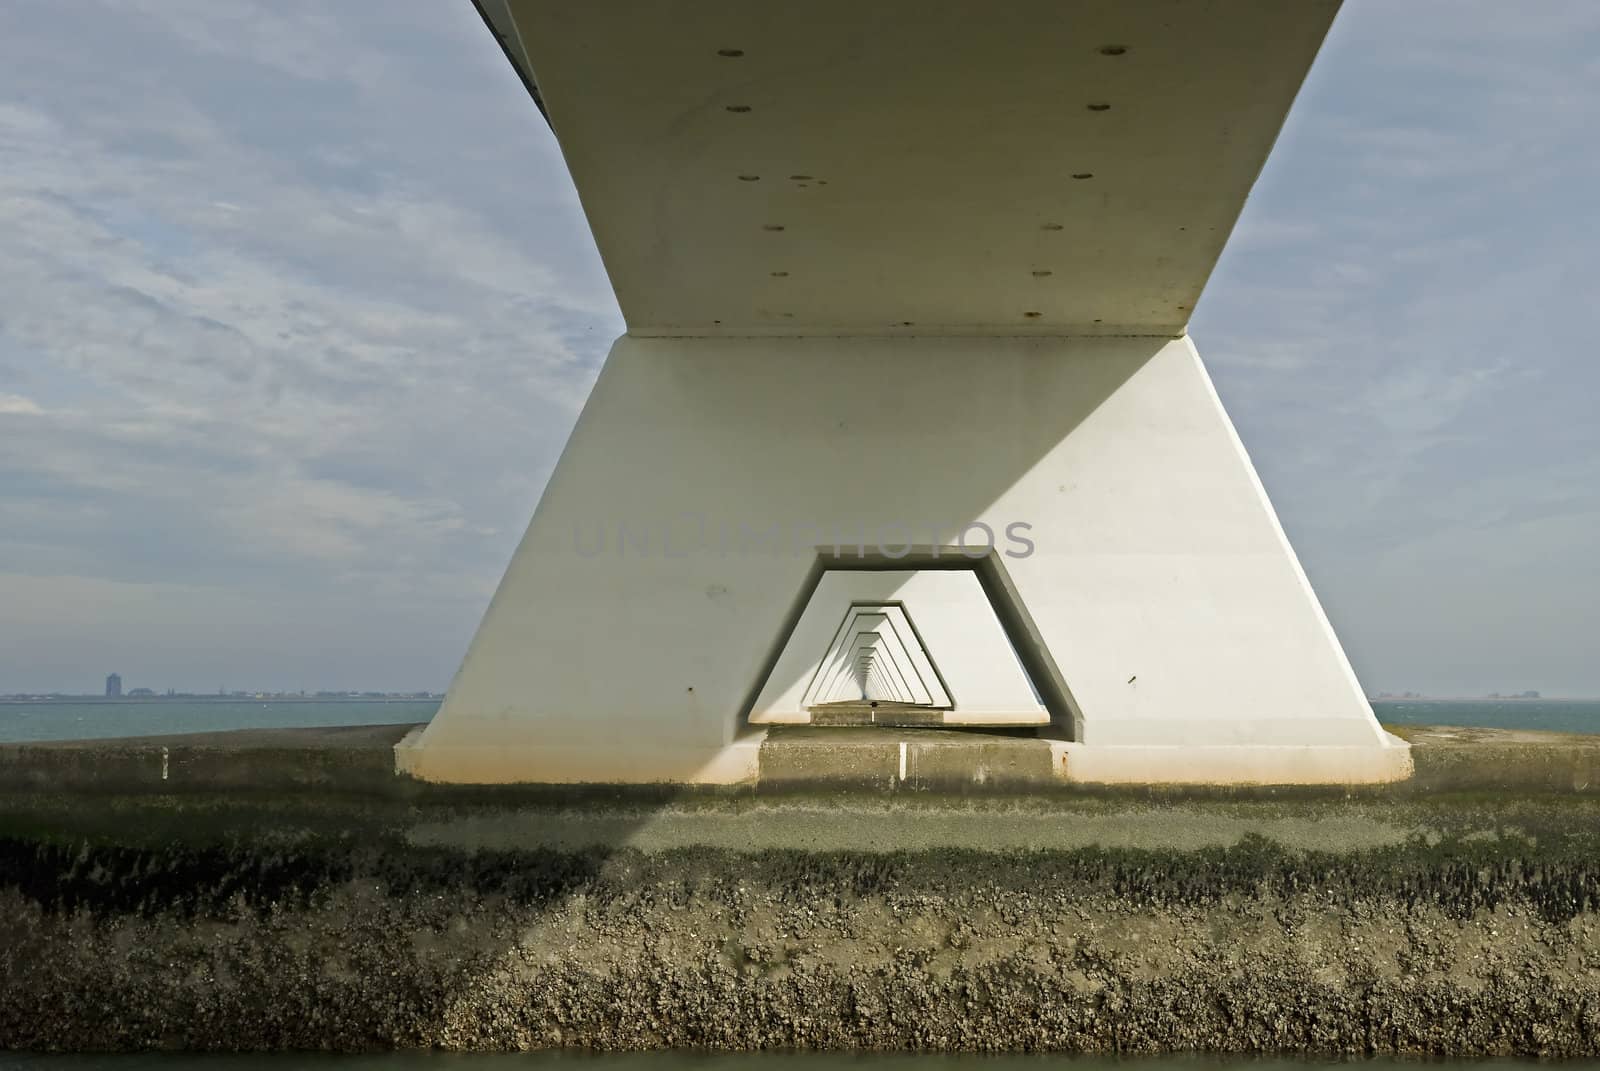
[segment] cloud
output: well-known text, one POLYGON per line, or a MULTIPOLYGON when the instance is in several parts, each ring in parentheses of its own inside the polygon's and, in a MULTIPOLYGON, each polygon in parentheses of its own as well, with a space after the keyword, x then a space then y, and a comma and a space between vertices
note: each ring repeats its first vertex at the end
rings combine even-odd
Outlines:
MULTIPOLYGON (((471 11, 418 3, 336 11, 317 4, 181 5, 106 3, 92 13, 39 9, 0 49, 0 331, 0 573, 186 590, 195 584, 246 599, 338 592, 347 606, 409 597, 413 614, 458 622, 437 637, 434 686, 441 685, 465 643, 460 605, 481 610, 620 321, 550 135, 471 11)), ((17 621, 0 660, 0 687, 63 687, 27 674, 41 654, 17 621)), ((316 657, 286 621, 271 657, 291 663, 316 657)), ((207 650, 173 656, 173 676, 203 672, 207 650)), ((362 644, 381 651, 396 627, 376 616, 362 644)), ((101 672, 102 653, 86 652, 79 686, 101 672)))
MULTIPOLYGON (((1537 625, 1552 590, 1576 588, 1600 606, 1600 582, 1570 528, 1600 512, 1600 431, 1588 411, 1600 384, 1580 310, 1591 304, 1592 266, 1599 232, 1589 206, 1600 165, 1585 131, 1600 84, 1600 9, 1581 3, 1541 4, 1538 15, 1496 2, 1425 0, 1401 5, 1361 0, 1346 5, 1199 308, 1194 331, 1296 545, 1370 687, 1462 689, 1468 678, 1528 679, 1514 669, 1558 648, 1576 659, 1564 630, 1600 626, 1600 611, 1552 613, 1537 625), (1495 592, 1497 604, 1466 615, 1456 588, 1495 592), (1459 659, 1462 626, 1474 629, 1472 673, 1459 659)), ((1546 691, 1564 687, 1600 695, 1600 674, 1578 661, 1558 672, 1545 666, 1546 691)))
MULTIPOLYGON (((0 691, 92 686, 110 669, 179 686, 208 686, 221 666, 232 680, 287 687, 442 687, 529 514, 620 319, 555 143, 496 46, 467 4, 107 0, 65 8, 38 4, 0 40, 0 691)), ((1590 410, 1600 385, 1586 324, 1599 226, 1590 205, 1600 166, 1587 132, 1600 83, 1600 8, 1585 0, 1548 0, 1536 13, 1494 0, 1348 0, 1199 308, 1193 333, 1368 686, 1400 689, 1461 679, 1462 622, 1483 675, 1537 664, 1548 680, 1600 693, 1600 679, 1565 636, 1600 629, 1600 589, 1583 536, 1600 508, 1600 426, 1590 410), (1458 594, 1475 585, 1492 608, 1458 594)))
POLYGON ((40 415, 43 411, 40 406, 31 399, 20 395, 0 393, 0 415, 40 415))

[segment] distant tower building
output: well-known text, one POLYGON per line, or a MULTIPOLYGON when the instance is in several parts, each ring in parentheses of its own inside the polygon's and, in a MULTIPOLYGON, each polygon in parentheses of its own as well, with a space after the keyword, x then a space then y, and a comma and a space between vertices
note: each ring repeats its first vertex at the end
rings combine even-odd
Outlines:
POLYGON ((106 697, 115 698, 122 696, 122 679, 118 673, 112 673, 106 678, 105 689, 105 693, 106 697))

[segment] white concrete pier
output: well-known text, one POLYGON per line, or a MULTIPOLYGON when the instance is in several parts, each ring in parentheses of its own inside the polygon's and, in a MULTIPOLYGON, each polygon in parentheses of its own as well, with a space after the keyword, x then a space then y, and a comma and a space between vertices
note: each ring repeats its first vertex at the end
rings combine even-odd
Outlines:
POLYGON ((827 1, 792 9, 717 0, 636 5, 486 0, 481 9, 545 108, 571 168, 630 328, 616 344, 442 709, 426 730, 397 749, 401 769, 428 780, 470 782, 732 782, 754 778, 762 724, 813 721, 840 705, 879 703, 945 725, 1049 725, 1067 777, 1092 781, 1362 783, 1406 776, 1407 748, 1379 728, 1184 329, 1189 315, 1337 5, 1333 3, 1012 0, 985 6, 827 1), (859 605, 867 622, 835 646, 859 605))

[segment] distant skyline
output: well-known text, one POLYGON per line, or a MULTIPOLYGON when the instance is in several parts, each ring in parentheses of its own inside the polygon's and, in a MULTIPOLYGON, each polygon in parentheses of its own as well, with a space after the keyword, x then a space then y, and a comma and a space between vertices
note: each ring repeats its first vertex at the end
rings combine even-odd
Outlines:
MULTIPOLYGON (((97 691, 113 668, 133 687, 219 680, 275 689, 441 691, 447 686, 621 321, 552 136, 468 3, 403 0, 364 5, 88 0, 15 12, 0 39, 0 691, 97 691)), ((1464 696, 1534 687, 1551 696, 1600 696, 1600 423, 1592 414, 1600 383, 1586 320, 1600 254, 1600 159, 1589 131, 1600 88, 1600 6, 1586 0, 1509 5, 1491 0, 1348 0, 1198 309, 1191 330, 1366 690, 1464 696)))

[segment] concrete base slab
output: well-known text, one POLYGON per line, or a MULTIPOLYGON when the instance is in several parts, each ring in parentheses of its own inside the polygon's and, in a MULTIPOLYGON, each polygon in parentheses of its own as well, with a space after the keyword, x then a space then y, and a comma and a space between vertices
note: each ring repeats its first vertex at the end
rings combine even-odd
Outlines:
MULTIPOLYGON (((977 796, 1217 786, 1194 772, 1220 760, 1243 763, 1242 749, 1185 749, 1182 781, 1139 779, 1156 749, 1083 748, 1026 730, 895 729, 779 726, 742 736, 726 750, 724 765, 699 782, 683 779, 641 786, 599 782, 563 785, 525 781, 496 788, 502 794, 530 793, 546 799, 578 799, 595 790, 611 794, 797 792, 819 791, 887 795, 909 792, 977 796)), ((431 787, 397 770, 396 756, 423 728, 419 724, 261 730, 94 740, 0 744, 0 793, 168 793, 257 790, 312 795, 347 793, 416 797, 431 787)), ((1385 749, 1396 766, 1364 781, 1311 780, 1314 769, 1293 770, 1293 783, 1400 795, 1491 791, 1600 795, 1600 736, 1506 729, 1394 726, 1390 734, 1409 742, 1410 748, 1385 749)), ((1229 794, 1272 793, 1290 782, 1264 767, 1240 767, 1228 772, 1243 783, 1225 786, 1229 794)), ((1312 756, 1285 754, 1260 756, 1265 763, 1311 762, 1312 756)))
POLYGON ((1088 746, 1029 732, 1002 733, 878 727, 802 729, 774 728, 762 749, 759 783, 764 789, 822 785, 903 791, 970 792, 1054 789, 1066 785, 1142 786, 1146 785, 1203 786, 1367 785, 1403 781, 1414 772, 1409 747, 1399 738, 1386 748, 1088 746))
POLYGON ((761 752, 759 785, 764 791, 824 787, 892 792, 909 791, 981 792, 1049 789, 1057 784, 1050 743, 1024 730, 1014 734, 938 729, 904 729, 873 727, 773 727, 761 752))
POLYGON ((767 730, 753 727, 720 747, 706 749, 688 746, 659 746, 646 751, 637 750, 622 733, 605 748, 557 741, 542 743, 518 737, 504 744, 457 745, 444 749, 424 748, 427 726, 421 726, 394 747, 398 771, 430 782, 470 785, 557 784, 591 785, 603 784, 736 786, 755 783, 759 774, 759 753, 767 730))
POLYGON ((1331 785, 1379 784, 1406 780, 1414 770, 1409 746, 1400 738, 1390 737, 1393 743, 1379 748, 1225 745, 1206 747, 1143 745, 1090 747, 1066 741, 1050 741, 1054 773, 1065 781, 1083 784, 1137 785, 1155 783, 1182 785, 1331 785))

